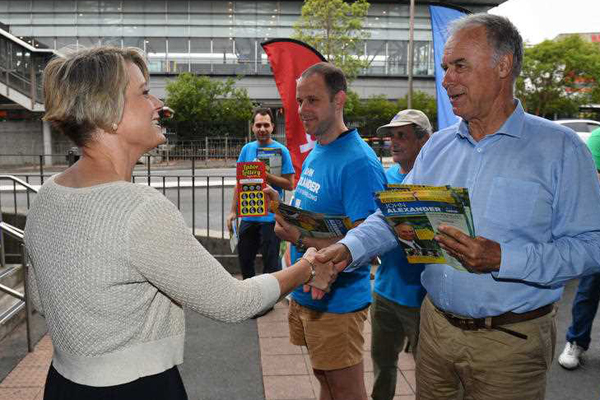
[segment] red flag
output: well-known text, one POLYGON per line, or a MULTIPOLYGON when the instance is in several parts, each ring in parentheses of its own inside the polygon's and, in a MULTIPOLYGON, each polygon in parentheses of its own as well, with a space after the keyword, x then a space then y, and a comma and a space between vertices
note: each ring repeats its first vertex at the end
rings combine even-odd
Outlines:
POLYGON ((296 183, 299 178, 303 161, 314 146, 315 139, 306 134, 298 113, 298 106, 296 100, 296 81, 304 70, 315 64, 326 60, 318 51, 303 42, 291 39, 275 39, 260 43, 268 57, 274 77, 282 102, 285 113, 285 122, 287 146, 290 152, 296 175, 296 183))

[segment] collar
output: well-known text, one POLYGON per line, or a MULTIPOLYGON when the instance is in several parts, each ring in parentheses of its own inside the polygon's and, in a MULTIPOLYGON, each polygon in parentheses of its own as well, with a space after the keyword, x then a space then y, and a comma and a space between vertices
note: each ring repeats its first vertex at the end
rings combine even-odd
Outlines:
POLYGON ((356 130, 356 128, 352 128, 354 129, 349 129, 341 133, 336 139, 336 140, 341 138, 347 135, 356 130))
POLYGON ((344 138, 350 135, 358 132, 356 127, 352 129, 350 129, 343 132, 333 141, 327 145, 323 145, 318 143, 317 141, 316 145, 319 146, 328 146, 332 144, 337 143, 344 138))
MULTIPOLYGON (((515 99, 516 103, 516 106, 514 111, 494 134, 500 134, 520 138, 523 133, 523 128, 525 116, 525 112, 519 99, 515 99)), ((470 135, 467 122, 461 119, 456 134, 457 135, 463 138, 468 138, 470 135)))

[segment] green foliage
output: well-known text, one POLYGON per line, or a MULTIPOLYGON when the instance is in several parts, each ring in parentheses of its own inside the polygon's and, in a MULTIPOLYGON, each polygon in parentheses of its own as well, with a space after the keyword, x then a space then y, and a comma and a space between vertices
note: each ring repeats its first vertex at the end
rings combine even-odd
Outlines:
MULTIPOLYGON (((356 93, 349 91, 347 95, 347 99, 344 112, 346 119, 350 125, 358 128, 363 137, 375 136, 377 128, 390 122, 396 113, 407 108, 407 95, 395 102, 388 100, 382 95, 373 96, 365 100, 361 101, 356 93)), ((413 92, 413 108, 423 111, 428 117, 434 129, 437 124, 437 110, 436 101, 434 97, 420 91, 413 92)))
MULTIPOLYGON (((426 114, 432 126, 434 133, 437 129, 437 102, 435 96, 432 96, 424 92, 418 90, 413 92, 412 103, 412 108, 419 110, 426 114)), ((397 105, 398 111, 402 110, 407 108, 408 100, 406 96, 398 100, 397 105)))
POLYGON ((368 66, 367 61, 358 57, 364 52, 364 40, 369 38, 370 34, 362 28, 370 5, 366 0, 357 0, 351 3, 340 0, 305 0, 299 20, 295 23, 293 38, 304 42, 314 47, 329 61, 343 70, 348 80, 352 81, 362 69, 368 66))
POLYGON ((167 127, 176 131, 179 137, 187 140, 196 139, 207 136, 245 136, 248 131, 248 122, 252 116, 252 103, 245 89, 235 88, 236 79, 228 78, 225 82, 203 76, 199 76, 189 73, 182 73, 173 81, 167 83, 166 89, 167 95, 165 103, 175 111, 175 115, 173 119, 167 122, 167 127))
POLYGON ((600 48, 595 44, 587 42, 577 35, 572 35, 556 41, 547 40, 534 46, 525 49, 523 69, 516 85, 516 96, 521 99, 524 107, 528 112, 551 119, 555 117, 567 117, 577 115, 579 105, 589 103, 598 103, 600 99, 600 89, 597 84, 600 80, 600 48))

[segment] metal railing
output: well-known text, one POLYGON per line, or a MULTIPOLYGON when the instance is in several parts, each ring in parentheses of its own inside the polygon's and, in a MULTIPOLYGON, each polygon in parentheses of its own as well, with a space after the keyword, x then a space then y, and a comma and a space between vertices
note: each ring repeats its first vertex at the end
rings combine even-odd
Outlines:
MULTIPOLYGON (((199 172, 197 165, 201 163, 192 157, 191 164, 184 169, 174 170, 168 169, 157 171, 152 163, 148 162, 134 171, 132 182, 151 186, 162 192, 179 209, 195 236, 225 239, 229 237, 225 218, 229 211, 232 199, 233 187, 235 183, 235 171, 210 174, 199 172)), ((40 171, 33 173, 15 173, 11 175, 0 175, 0 221, 2 221, 2 212, 18 215, 25 215, 29 209, 32 201, 32 197, 48 177, 56 173, 44 171, 42 162, 40 164, 40 171), (10 185, 2 184, 2 180, 10 180, 10 185)), ((0 231, 0 264, 5 266, 5 260, 9 255, 15 258, 16 254, 6 254, 5 250, 4 235, 0 231)), ((230 257, 230 254, 212 254, 216 257, 230 257)))
MULTIPOLYGON (((231 195, 227 195, 226 188, 234 187, 235 175, 212 175, 197 175, 195 159, 192 159, 191 171, 187 174, 173 174, 166 171, 157 172, 151 169, 151 163, 147 163, 145 171, 136 171, 132 177, 132 182, 153 186, 174 203, 183 215, 195 235, 215 238, 215 231, 220 231, 217 236, 225 240, 225 217, 231 203, 231 195), (206 219, 203 223, 199 220, 203 215, 206 219), (189 204, 186 210, 185 203, 189 204)), ((25 284, 23 294, 0 283, 0 291, 18 299, 19 302, 0 315, 0 326, 25 308, 26 316, 28 351, 33 351, 33 346, 30 319, 32 311, 27 292, 28 258, 24 243, 22 230, 2 220, 2 213, 26 214, 31 204, 31 196, 38 192, 38 188, 52 173, 46 173, 41 168, 39 173, 30 174, 0 175, 0 263, 3 267, 7 267, 6 256, 15 257, 19 254, 8 254, 5 249, 5 235, 18 242, 21 250, 21 261, 25 284), (2 181, 9 181, 10 185, 1 185, 2 181)), ((4 277, 18 272, 18 267, 11 267, 0 273, 0 280, 4 277)), ((217 258, 229 258, 232 254, 212 254, 217 258)))
MULTIPOLYGON (((24 238, 23 231, 5 222, 0 221, 0 228, 2 235, 6 234, 20 242, 21 250, 22 268, 24 287, 23 294, 7 286, 0 284, 0 291, 20 300, 0 315, 0 325, 5 323, 24 309, 26 310, 26 328, 28 352, 33 352, 33 345, 31 325, 31 321, 32 309, 27 288, 28 272, 28 256, 26 248, 24 244, 24 238)), ((0 275, 0 279, 18 272, 18 267, 13 267, 3 271, 0 275)))
MULTIPOLYGON (((29 209, 30 203, 30 194, 39 192, 36 188, 30 185, 28 181, 24 181, 12 175, 0 175, 0 182, 5 181, 11 181, 13 190, 14 213, 15 217, 18 213, 17 184, 26 191, 26 197, 27 209, 29 209)), ((0 229, 0 267, 6 267, 6 255, 4 235, 5 229, 0 229)), ((17 228, 8 226, 6 233, 15 235, 16 234, 23 233, 17 228)), ((0 190, 0 223, 3 223, 3 213, 1 189, 0 190)), ((43 184, 43 173, 42 171, 41 181, 43 184)))

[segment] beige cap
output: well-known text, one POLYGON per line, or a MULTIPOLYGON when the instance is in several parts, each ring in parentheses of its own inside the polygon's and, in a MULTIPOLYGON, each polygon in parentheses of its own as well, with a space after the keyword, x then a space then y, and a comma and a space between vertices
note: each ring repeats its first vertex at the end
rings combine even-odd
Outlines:
POLYGON ((407 126, 405 125, 415 124, 426 130, 431 134, 432 132, 432 128, 427 116, 421 111, 413 109, 407 109, 399 112, 394 116, 390 123, 385 125, 378 128, 376 132, 379 136, 380 135, 386 134, 388 129, 394 127, 407 126))

